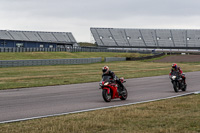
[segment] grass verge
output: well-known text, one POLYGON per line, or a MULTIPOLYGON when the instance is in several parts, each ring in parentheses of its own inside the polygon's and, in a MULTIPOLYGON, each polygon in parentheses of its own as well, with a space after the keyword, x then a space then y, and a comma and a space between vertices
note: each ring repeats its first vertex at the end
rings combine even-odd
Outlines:
POLYGON ((141 57, 151 55, 149 54, 130 53, 121 53, 103 52, 25 52, 19 53, 21 52, 11 53, 1 53, 0 51, 0 60, 20 60, 37 59, 56 59, 73 58, 88 58, 103 57, 101 58, 108 57, 141 57))
MULTIPOLYGON (((0 68, 0 89, 22 88, 26 87, 30 87, 47 86, 56 85, 73 84, 80 83, 93 82, 100 81, 102 72, 101 69, 104 65, 108 65, 113 72, 119 77, 124 77, 125 79, 129 78, 148 77, 152 76, 165 75, 169 73, 171 67, 171 63, 159 63, 151 62, 131 61, 124 61, 120 62, 100 63, 93 64, 75 65, 68 65, 46 66, 23 67, 0 68)), ((200 71, 200 63, 180 63, 178 64, 184 72, 200 71)))
POLYGON ((200 132, 200 117, 199 113, 200 107, 200 95, 192 95, 176 98, 148 103, 134 105, 115 108, 94 111, 81 113, 62 116, 45 118, 32 120, 13 123, 1 124, 0 127, 0 133, 17 133, 21 132, 26 133, 50 133, 48 132, 59 133, 67 132, 74 133, 97 133, 95 132, 103 133, 107 132, 124 133, 161 133, 165 132, 170 133, 196 133, 200 132))
POLYGON ((87 46, 92 47, 97 47, 97 44, 90 43, 84 42, 79 42, 78 44, 82 47, 89 47, 87 46))

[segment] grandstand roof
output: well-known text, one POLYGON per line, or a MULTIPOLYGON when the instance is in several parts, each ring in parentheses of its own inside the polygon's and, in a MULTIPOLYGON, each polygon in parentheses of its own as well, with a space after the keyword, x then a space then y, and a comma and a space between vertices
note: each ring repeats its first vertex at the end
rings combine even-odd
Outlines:
POLYGON ((71 32, 50 32, 34 31, 23 31, 7 30, 0 30, 0 40, 10 40, 25 41, 42 42, 58 43, 62 43, 67 44, 76 43, 76 41, 71 32))

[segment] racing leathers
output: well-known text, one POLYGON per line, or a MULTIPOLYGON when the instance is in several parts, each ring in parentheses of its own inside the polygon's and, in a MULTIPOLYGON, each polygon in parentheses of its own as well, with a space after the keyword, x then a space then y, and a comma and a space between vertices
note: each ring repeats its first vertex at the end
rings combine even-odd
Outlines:
POLYGON ((181 67, 177 67, 177 69, 174 69, 172 68, 169 74, 170 77, 173 71, 177 71, 183 80, 186 85, 186 79, 185 81, 186 77, 184 76, 183 75, 183 71, 179 68, 181 67))

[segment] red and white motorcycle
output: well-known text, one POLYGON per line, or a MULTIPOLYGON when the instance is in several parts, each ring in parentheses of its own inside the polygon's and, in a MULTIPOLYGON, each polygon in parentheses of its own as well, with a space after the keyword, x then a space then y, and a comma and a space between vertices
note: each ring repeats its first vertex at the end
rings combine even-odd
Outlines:
MULTIPOLYGON (((112 76, 104 76, 100 82, 99 84, 101 88, 99 89, 102 89, 102 96, 105 102, 110 102, 112 98, 113 99, 120 98, 122 100, 126 100, 128 95, 127 89, 124 86, 122 94, 120 96, 118 90, 118 84, 110 77, 112 76)), ((125 82, 124 78, 120 78, 121 83, 125 83, 126 81, 125 82)))

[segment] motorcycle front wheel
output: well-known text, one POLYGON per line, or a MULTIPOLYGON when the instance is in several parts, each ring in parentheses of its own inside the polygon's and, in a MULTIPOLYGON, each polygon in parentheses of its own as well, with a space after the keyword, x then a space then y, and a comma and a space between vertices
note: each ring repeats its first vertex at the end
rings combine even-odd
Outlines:
POLYGON ((178 88, 177 83, 176 81, 173 81, 173 87, 175 92, 178 92, 178 88))
POLYGON ((108 94, 106 89, 103 89, 102 91, 102 95, 105 102, 110 102, 111 100, 111 93, 108 94))
POLYGON ((183 91, 186 91, 187 87, 184 83, 184 88, 180 89, 183 91))

